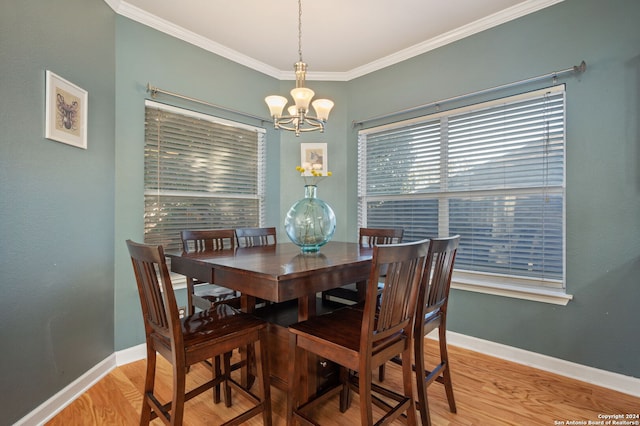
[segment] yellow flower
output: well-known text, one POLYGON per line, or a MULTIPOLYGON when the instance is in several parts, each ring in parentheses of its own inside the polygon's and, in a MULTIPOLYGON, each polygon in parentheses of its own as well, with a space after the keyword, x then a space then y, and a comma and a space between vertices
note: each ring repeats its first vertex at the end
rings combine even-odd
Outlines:
POLYGON ((314 164, 306 163, 301 166, 299 165, 295 167, 296 171, 300 172, 302 177, 305 179, 305 185, 316 185, 320 181, 327 177, 332 176, 332 172, 329 171, 325 173, 322 172, 322 164, 314 164))

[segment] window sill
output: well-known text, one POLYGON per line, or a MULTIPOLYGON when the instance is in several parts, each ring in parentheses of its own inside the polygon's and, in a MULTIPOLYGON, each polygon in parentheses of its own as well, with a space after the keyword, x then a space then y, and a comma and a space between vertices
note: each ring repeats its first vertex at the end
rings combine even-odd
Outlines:
POLYGON ((499 283, 491 282, 490 277, 482 277, 484 279, 470 278, 468 274, 461 274, 454 272, 451 287, 458 290, 470 291, 480 293, 520 299, 540 302, 566 306, 569 301, 573 299, 573 295, 567 294, 564 289, 556 288, 551 288, 529 287, 504 283, 499 283))
POLYGON ((180 274, 176 273, 170 271, 170 276, 172 284, 174 291, 176 290, 180 290, 185 289, 187 288, 185 276, 180 274))

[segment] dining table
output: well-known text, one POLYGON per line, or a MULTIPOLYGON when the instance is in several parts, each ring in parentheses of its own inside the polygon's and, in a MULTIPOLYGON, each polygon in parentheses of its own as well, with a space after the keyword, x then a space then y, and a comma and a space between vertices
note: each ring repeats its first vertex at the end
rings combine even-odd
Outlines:
MULTIPOLYGON (((320 300, 317 296, 320 292, 355 282, 363 292, 370 272, 373 249, 357 243, 330 241, 316 253, 303 253, 299 247, 292 243, 282 243, 270 246, 246 247, 224 250, 196 252, 167 252, 173 272, 234 290, 241 294, 241 310, 257 314, 256 299, 271 302, 270 311, 277 311, 282 305, 295 308, 294 317, 280 322, 275 314, 269 324, 269 366, 273 385, 284 390, 288 390, 289 350, 288 322, 302 321, 317 315, 320 300)), ((308 395, 300 395, 304 400, 319 389, 321 377, 318 372, 327 362, 308 356, 301 360, 301 370, 308 373, 302 377, 308 395)), ((243 373, 243 382, 247 374, 245 369, 243 373)))

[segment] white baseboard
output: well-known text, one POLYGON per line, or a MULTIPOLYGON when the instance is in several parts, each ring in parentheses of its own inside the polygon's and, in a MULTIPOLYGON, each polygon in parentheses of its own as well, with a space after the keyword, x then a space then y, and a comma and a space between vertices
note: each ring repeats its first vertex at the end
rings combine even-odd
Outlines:
POLYGON ((128 364, 146 358, 146 344, 144 343, 136 346, 119 351, 115 353, 116 365, 119 366, 128 364))
POLYGON ((42 425, 48 421, 110 372, 116 367, 116 354, 114 353, 96 365, 84 374, 36 408, 27 415, 14 424, 14 426, 31 426, 42 425))
MULTIPOLYGON (((521 364, 617 391, 640 398, 640 379, 590 367, 505 345, 453 332, 447 332, 447 340, 448 344, 479 352, 487 355, 521 364)), ((47 422, 79 396, 118 366, 146 358, 146 344, 141 344, 136 346, 116 352, 95 366, 16 423, 15 426, 31 426, 42 425, 47 422)), ((426 337, 437 340, 437 331, 426 337)))
MULTIPOLYGON (((631 395, 640 398, 640 379, 583 365, 505 345, 453 332, 447 331, 447 343, 453 345, 498 358, 550 372, 631 395)), ((426 337, 437 340, 437 330, 426 337)))
POLYGON ((118 366, 127 364, 142 359, 146 358, 146 344, 141 344, 114 353, 88 371, 35 409, 16 423, 14 426, 31 426, 42 425, 50 420, 72 402, 114 369, 118 366))

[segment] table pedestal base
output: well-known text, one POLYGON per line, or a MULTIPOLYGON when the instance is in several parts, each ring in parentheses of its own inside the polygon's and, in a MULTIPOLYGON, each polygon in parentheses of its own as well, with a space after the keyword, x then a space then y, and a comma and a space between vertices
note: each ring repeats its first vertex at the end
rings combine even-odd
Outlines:
MULTIPOLYGON (((297 322, 298 309, 297 301, 290 301, 265 306, 256 310, 254 314, 269 321, 269 339, 268 343, 269 365, 271 376, 271 384, 279 389, 288 390, 288 369, 290 364, 289 347, 289 338, 288 325, 297 322)), ((334 363, 315 357, 309 357, 308 364, 309 380, 308 389, 315 389, 320 392, 336 383, 338 379, 338 369, 334 363)), ((322 303, 321 299, 317 297, 316 310, 317 314, 326 313, 341 305, 328 302, 322 303)))

